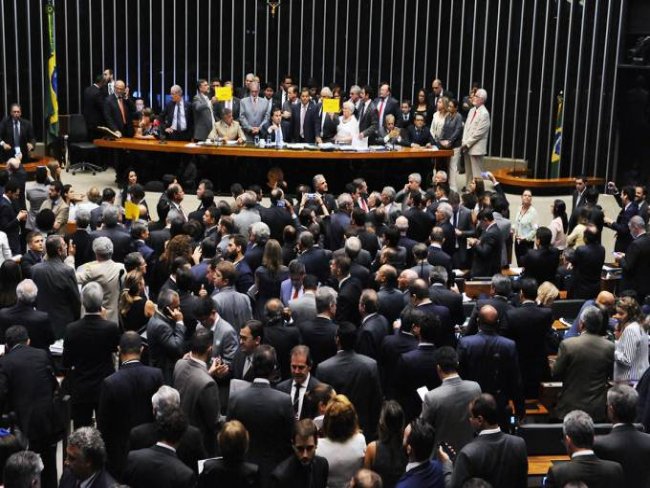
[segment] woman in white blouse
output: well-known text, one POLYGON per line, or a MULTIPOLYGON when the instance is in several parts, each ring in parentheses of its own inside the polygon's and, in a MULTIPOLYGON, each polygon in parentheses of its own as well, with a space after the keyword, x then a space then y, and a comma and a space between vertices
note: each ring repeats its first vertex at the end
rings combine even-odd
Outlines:
POLYGON ((12 254, 11 250, 6 233, 0 230, 0 265, 6 260, 12 259, 12 254))
POLYGON ((553 219, 548 226, 552 234, 551 245, 559 250, 564 250, 567 246, 567 237, 566 232, 568 228, 568 221, 566 211, 566 205, 564 201, 560 199, 556 199, 551 207, 553 219))
POLYGON ((434 113, 433 118, 431 124, 430 131, 434 141, 439 141, 445 121, 447 117, 448 113, 448 107, 449 101, 447 97, 442 97, 438 100, 436 108, 438 110, 434 113))
POLYGON ((637 301, 631 297, 624 297, 619 299, 616 305, 616 312, 613 317, 618 321, 615 331, 615 346, 614 381, 630 383, 637 383, 649 365, 648 354, 648 335, 644 325, 644 319, 637 301))
POLYGON ((517 258, 517 262, 521 267, 521 260, 528 250, 534 247, 535 234, 538 227, 538 214, 536 210, 532 205, 532 192, 529 190, 525 190, 522 195, 522 203, 515 217, 515 222, 513 228, 513 236, 515 243, 515 254, 517 258))
POLYGON ((337 131, 334 142, 346 144, 350 144, 359 134, 359 124, 356 118, 353 114, 354 110, 354 103, 348 101, 343 104, 342 115, 339 119, 339 123, 337 127, 337 131))

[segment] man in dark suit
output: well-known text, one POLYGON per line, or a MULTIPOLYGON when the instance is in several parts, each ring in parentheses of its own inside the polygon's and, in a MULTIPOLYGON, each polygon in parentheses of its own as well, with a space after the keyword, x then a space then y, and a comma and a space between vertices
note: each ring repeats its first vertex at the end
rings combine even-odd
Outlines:
POLYGON ((246 427, 250 436, 250 449, 247 456, 247 460, 259 466, 262 486, 267 486, 270 473, 291 453, 291 437, 295 416, 290 396, 285 393, 272 389, 269 380, 274 374, 276 359, 275 352, 271 346, 261 344, 254 354, 252 367, 255 379, 252 386, 233 395, 229 400, 228 420, 240 420, 246 427))
POLYGON ((391 95, 391 86, 387 83, 382 83, 379 88, 379 96, 373 101, 377 109, 378 119, 378 130, 382 130, 385 126, 385 117, 390 114, 397 118, 400 114, 400 103, 391 95))
POLYGON ((134 133, 133 122, 135 111, 135 107, 132 100, 127 96, 125 83, 121 80, 117 80, 114 85, 115 93, 107 97, 104 102, 104 117, 107 127, 119 135, 117 137, 132 137, 134 133))
POLYGON ((104 114, 104 96, 102 89, 105 85, 106 81, 103 75, 100 74, 95 78, 95 82, 84 90, 83 97, 82 111, 90 137, 95 138, 97 127, 105 125, 104 114))
MULTIPOLYGON (((583 233, 585 244, 576 248, 571 260, 572 266, 571 281, 568 290, 568 297, 576 299, 592 299, 597 296, 601 289, 601 281, 602 267, 605 261, 606 252, 604 247, 599 243, 598 231, 595 225, 590 223, 583 233)), ((639 270, 641 276, 647 276, 644 265, 650 263, 647 259, 637 260, 633 258, 634 268, 626 270, 627 262, 625 257, 619 261, 624 272, 620 290, 637 289, 638 297, 641 304, 643 299, 637 288, 631 282, 626 280, 626 274, 629 279, 630 273, 634 274, 639 270)), ((638 220, 635 215, 630 222, 631 235, 646 235, 644 222, 638 220)), ((628 248, 628 254, 632 249, 632 257, 644 239, 638 242, 634 240, 628 248)), ((639 284, 642 287, 645 280, 641 280, 639 284)))
POLYGON ((632 237, 628 226, 631 218, 638 214, 638 209, 634 195, 634 188, 631 186, 626 186, 621 191, 621 204, 622 208, 615 221, 605 216, 604 222, 605 226, 616 232, 616 237, 614 251, 625 253, 629 245, 632 241, 632 237))
POLYGON ((269 487, 278 488, 301 488, 305 487, 316 488, 326 488, 329 469, 327 458, 315 455, 318 441, 318 430, 312 419, 305 419, 296 423, 293 431, 292 442, 294 453, 277 466, 271 474, 269 487))
POLYGON ((467 244, 472 248, 474 253, 471 271, 471 277, 479 277, 492 276, 500 272, 501 268, 502 248, 502 241, 500 232, 495 222, 492 210, 488 208, 480 211, 478 216, 478 220, 482 231, 479 238, 467 238, 467 244))
POLYGON ((551 246, 552 235, 551 230, 546 227, 540 227, 536 230, 535 243, 537 248, 529 249, 522 258, 521 262, 524 268, 523 277, 535 279, 538 283, 542 283, 546 281, 553 283, 555 279, 560 258, 560 251, 551 246))
POLYGON ((572 194, 572 209, 584 206, 586 203, 586 195, 589 188, 587 178, 583 176, 579 176, 575 178, 575 189, 572 194))
POLYGON ((423 114, 416 114, 414 118, 414 124, 407 127, 405 136, 400 143, 402 146, 415 148, 424 147, 430 148, 435 142, 429 128, 425 124, 425 120, 423 114))
POLYGON ((337 325, 333 320, 336 310, 337 292, 331 288, 326 286, 322 286, 317 289, 315 296, 316 310, 317 314, 316 319, 302 321, 298 325, 301 332, 302 342, 311 349, 315 369, 322 362, 335 355, 337 351, 336 339, 337 325))
POLYGON ((77 268, 91 261, 95 261, 95 256, 92 250, 92 241, 94 240, 89 231, 90 220, 91 216, 90 212, 86 209, 78 209, 75 215, 76 227, 74 233, 65 235, 68 242, 73 242, 75 249, 75 264, 77 268))
MULTIPOLYGON (((623 485, 624 473, 621 465, 617 462, 599 459, 594 453, 594 424, 592 418, 582 410, 573 410, 564 417, 563 425, 564 443, 572 461, 552 465, 547 474, 547 487, 556 488, 564 487, 569 481, 581 481, 591 488, 607 488, 615 486, 643 486, 638 484, 632 485, 623 485)), ((636 465, 633 470, 639 469, 636 465)))
POLYGON ((359 122, 359 138, 370 138, 374 137, 378 130, 379 122, 379 117, 376 106, 372 100, 374 93, 372 87, 365 85, 361 91, 361 99, 358 110, 357 118, 359 122))
POLYGON ((332 276, 338 281, 338 294, 337 298, 335 319, 337 323, 346 322, 351 322, 356 325, 360 323, 359 308, 359 300, 362 290, 361 284, 358 279, 350 276, 350 268, 351 262, 349 257, 345 256, 337 256, 332 259, 330 266, 332 276))
POLYGON ((452 324, 459 326, 463 324, 465 320, 465 312, 463 306, 463 295, 447 288, 448 280, 447 270, 442 266, 434 266, 430 272, 430 279, 431 285, 429 288, 429 295, 431 300, 434 304, 446 307, 449 311, 452 324))
POLYGON ((113 354, 117 349, 120 338, 118 325, 101 317, 103 294, 102 288, 97 282, 91 282, 83 287, 81 296, 85 312, 84 318, 67 325, 64 339, 63 364, 68 370, 67 380, 71 394, 72 419, 76 428, 91 425, 93 412, 98 409, 101 386, 104 379, 114 373, 113 354))
POLYGON ((21 106, 15 102, 10 108, 10 116, 4 118, 0 124, 0 149, 2 149, 2 154, 0 160, 4 162, 11 158, 16 157, 24 163, 31 160, 30 153, 35 149, 36 141, 31 122, 22 118, 21 106))
POLYGON ((468 254, 467 245, 467 238, 475 236, 476 229, 472 223, 471 212, 468 208, 460 204, 460 195, 456 192, 450 192, 449 201, 454 212, 451 221, 454 228, 455 236, 455 251, 453 255, 453 267, 459 269, 468 269, 471 265, 468 254))
POLYGON ((289 378, 291 373, 290 360, 290 351, 301 342, 300 331, 294 324, 288 324, 284 311, 284 306, 280 299, 272 298, 267 301, 264 307, 264 315, 266 320, 263 335, 263 343, 270 345, 275 349, 278 356, 279 369, 281 379, 285 380, 289 378))
POLYGON ((261 220, 269 226, 270 232, 270 238, 277 240, 282 244, 284 228, 288 225, 293 225, 293 220, 291 217, 291 211, 286 205, 286 201, 284 198, 284 193, 280 188, 276 188, 271 191, 270 198, 271 207, 261 207, 260 212, 261 220))
POLYGON ((650 451, 650 434, 641 432, 633 425, 636 418, 637 406, 639 395, 635 389, 627 385, 618 384, 612 387, 607 394, 608 416, 614 426, 609 434, 596 437, 593 448, 595 454, 600 459, 614 461, 622 465, 623 471, 623 486, 633 486, 646 487, 650 485, 650 466, 647 461, 650 451))
POLYGON ((16 412, 17 424, 29 441, 30 449, 41 454, 44 465, 42 475, 43 487, 55 488, 57 476, 56 457, 56 445, 63 431, 63 425, 56 423, 53 402, 53 393, 58 386, 48 353, 31 347, 26 327, 20 326, 12 326, 6 332, 4 341, 5 345, 5 353, 0 359, 0 406, 2 413, 16 412))
POLYGON ((409 422, 420 414, 422 407, 422 402, 417 390, 424 385, 430 390, 440 385, 440 379, 434 374, 436 363, 434 356, 436 349, 435 343, 437 331, 440 327, 440 319, 434 314, 429 314, 417 309, 412 314, 413 321, 412 330, 413 334, 418 340, 418 345, 416 349, 402 354, 397 364, 395 375, 399 380, 397 384, 397 401, 403 406, 406 421, 409 422))
POLYGON ((356 352, 367 356, 379 362, 382 342, 392 328, 384 316, 378 313, 378 299, 377 292, 371 289, 365 289, 360 296, 359 305, 362 319, 355 348, 356 352))
POLYGON ((311 375, 312 365, 312 361, 309 347, 302 345, 298 345, 293 348, 290 354, 291 370, 291 378, 281 382, 276 387, 277 390, 288 394, 291 398, 296 420, 301 420, 307 418, 312 418, 318 415, 318 409, 316 405, 309 401, 309 392, 321 382, 311 375))
POLYGON ((521 291, 521 306, 507 311, 507 327, 504 333, 505 336, 515 341, 517 350, 525 398, 539 398, 540 382, 550 380, 550 369, 548 359, 548 355, 551 351, 549 346, 552 341, 553 332, 552 328, 553 320, 553 312, 549 307, 539 307, 535 301, 537 296, 537 282, 530 278, 525 278, 520 281, 521 291))
POLYGON ((639 303, 643 303, 644 299, 650 292, 650 280, 647 279, 650 274, 650 237, 645 230, 645 224, 641 216, 635 216, 630 219, 629 226, 631 235, 633 239, 628 247, 626 252, 620 260, 620 265, 623 270, 621 290, 634 289, 637 293, 637 299, 639 303))
POLYGON ((174 386, 179 392, 181 399, 181 407, 191 425, 195 426, 204 434, 204 445, 209 456, 216 455, 216 437, 219 426, 220 407, 219 392, 217 384, 208 371, 207 362, 211 360, 212 354, 213 332, 203 329, 195 332, 190 342, 190 351, 188 356, 177 361, 174 370, 173 382, 174 386))
POLYGON ((170 89, 171 100, 166 105, 164 110, 159 117, 162 123, 164 131, 170 140, 190 141, 193 133, 193 121, 191 104, 185 102, 183 98, 183 89, 178 85, 173 85, 170 89))
POLYGON ((339 325, 336 341, 339 352, 334 356, 320 364, 317 371, 318 378, 323 382, 332 386, 336 392, 346 395, 355 406, 359 419, 359 424, 367 440, 375 440, 382 396, 377 362, 369 357, 354 352, 357 334, 356 327, 347 321, 339 325))
POLYGON ((90 236, 93 240, 101 236, 109 238, 113 243, 113 260, 122 264, 126 255, 133 250, 131 237, 127 230, 118 223, 119 209, 112 205, 104 207, 102 214, 103 224, 101 228, 91 233, 90 236))
MULTIPOLYGON (((232 110, 233 119, 238 121, 240 116, 240 99, 233 92, 233 96, 231 100, 221 101, 215 101, 213 96, 213 108, 216 121, 217 120, 223 120, 223 110, 227 108, 228 109, 232 110)), ((232 82, 227 81, 224 86, 230 86, 232 89, 232 82)))
POLYGON ((314 244, 314 237, 312 233, 308 231, 300 232, 299 238, 298 247, 300 253, 297 259, 305 265, 305 272, 316 276, 320 283, 327 283, 330 274, 329 261, 330 256, 329 252, 322 249, 314 244))
POLYGON ((510 302, 510 296, 512 292, 512 283, 508 277, 498 273, 492 277, 490 291, 491 298, 477 300, 476 304, 470 318, 467 326, 466 335, 476 334, 479 330, 478 323, 478 318, 479 312, 483 306, 490 305, 497 310, 499 323, 497 329, 499 333, 504 333, 507 328, 507 312, 514 307, 510 302))
POLYGON ((263 330, 262 323, 258 320, 248 320, 244 325, 239 332, 239 348, 236 352, 230 365, 229 378, 233 378, 237 380, 252 381, 255 379, 253 368, 253 356, 258 347, 262 344, 262 338, 263 330))
POLYGON ((562 388, 555 413, 556 418, 562 418, 572 410, 579 409, 585 411, 597 422, 606 421, 606 394, 608 387, 608 381, 612 371, 614 359, 614 344, 601 335, 603 323, 603 312, 598 308, 592 305, 584 308, 581 312, 579 319, 579 336, 563 340, 560 344, 556 360, 552 366, 552 376, 562 382, 562 388))
POLYGON ((164 414, 159 421, 161 439, 154 445, 147 448, 129 452, 124 475, 124 482, 132 488, 148 488, 154 486, 165 486, 171 488, 196 487, 196 474, 177 457, 176 449, 188 425, 186 418, 180 409, 175 409, 164 414))
POLYGON ((417 242, 426 242, 430 235, 435 223, 435 218, 425 210, 423 198, 421 192, 415 191, 408 194, 408 205, 411 207, 406 211, 404 215, 408 220, 408 227, 407 236, 417 242))
POLYGON ((63 338, 67 324, 79 319, 81 311, 81 303, 75 270, 63 263, 67 253, 67 246, 62 237, 58 235, 48 236, 45 244, 47 259, 32 268, 32 278, 38 289, 37 300, 37 309, 47 313, 52 324, 56 339, 63 338))
POLYGON ((30 345, 35 348, 44 350, 49 353, 49 347, 55 340, 53 328, 47 313, 39 311, 34 308, 38 291, 37 287, 31 279, 27 279, 22 281, 17 285, 16 290, 17 302, 14 306, 6 308, 0 310, 0 343, 4 343, 6 330, 13 325, 22 325, 27 329, 30 339, 30 345))
POLYGON ((440 321, 434 329, 434 338, 432 342, 438 347, 447 346, 455 347, 456 343, 455 328, 452 322, 449 310, 444 306, 434 304, 430 298, 428 286, 428 282, 418 278, 409 287, 408 291, 413 308, 426 314, 436 316, 440 321))
POLYGON ((140 360, 143 347, 140 335, 133 331, 127 331, 122 336, 118 347, 121 369, 104 379, 101 388, 97 413, 97 426, 101 433, 106 445, 108 470, 117 478, 121 479, 128 451, 128 442, 131 429, 137 426, 154 420, 151 404, 151 398, 158 390, 163 383, 162 373, 159 369, 143 365, 140 360))
POLYGON ((4 187, 4 192, 0 197, 0 230, 7 235, 7 239, 13 255, 21 254, 22 250, 20 238, 21 230, 23 224, 27 219, 29 213, 25 210, 18 210, 18 202, 20 195, 20 189, 18 183, 13 180, 9 180, 4 187))
POLYGON ((320 135, 320 120, 318 116, 318 108, 310 99, 309 90, 304 87, 300 94, 300 102, 291 107, 292 115, 291 113, 292 136, 294 142, 299 142, 314 143, 320 135))
POLYGON ((387 399, 395 399, 398 384, 401 380, 395 373, 397 365, 402 355, 407 352, 416 349, 418 345, 418 341, 412 332, 412 319, 413 307, 410 306, 405 309, 400 322, 401 325, 397 333, 387 335, 382 343, 379 364, 381 368, 381 378, 382 388, 387 399))
POLYGON ((404 433, 404 447, 408 455, 409 465, 413 467, 407 470, 397 483, 396 488, 440 487, 447 486, 453 467, 449 457, 445 454, 437 453, 432 460, 432 453, 436 447, 434 428, 424 420, 418 418, 408 424, 404 433))
POLYGON ((489 393, 495 397, 498 405, 498 422, 505 429, 510 423, 509 401, 513 401, 516 418, 523 418, 525 411, 525 405, 516 346, 514 341, 501 336, 497 333, 498 313, 496 309, 489 305, 484 305, 479 312, 479 334, 462 337, 458 343, 459 373, 463 379, 475 381, 480 384, 482 392, 489 393))
POLYGON ((34 265, 42 262, 44 253, 44 244, 45 240, 43 235, 39 232, 32 231, 28 233, 26 237, 27 251, 21 258, 20 263, 23 279, 31 278, 31 270, 34 265))
POLYGON ((489 394, 483 393, 470 404, 470 421, 479 435, 458 453, 455 463, 451 487, 456 488, 461 488, 468 479, 475 478, 481 478, 495 487, 526 488, 528 478, 528 462, 525 442, 522 438, 504 433, 499 427, 499 408, 493 396, 489 394))
POLYGON ((65 467, 60 481, 59 488, 76 488, 83 485, 88 488, 112 488, 117 482, 108 472, 104 466, 106 455, 106 451, 104 442, 99 431, 92 427, 82 427, 71 433, 68 439, 65 455, 65 467))
POLYGON ((395 267, 388 265, 382 265, 375 274, 375 282, 379 285, 378 298, 378 313, 386 317, 391 330, 392 330, 393 322, 398 319, 405 305, 404 295, 397 288, 397 280, 398 276, 395 267))

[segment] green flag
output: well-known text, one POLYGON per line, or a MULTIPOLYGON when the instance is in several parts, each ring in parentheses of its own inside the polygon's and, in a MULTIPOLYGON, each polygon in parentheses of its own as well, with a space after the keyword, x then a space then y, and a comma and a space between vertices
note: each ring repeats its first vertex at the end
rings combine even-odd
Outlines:
POLYGON ((55 0, 46 0, 46 8, 48 27, 48 32, 49 46, 47 62, 47 81, 46 86, 48 87, 45 99, 47 123, 47 142, 53 142, 59 135, 58 114, 57 82, 56 51, 55 40, 55 0))
POLYGON ((553 178, 559 178, 560 174, 561 153, 562 139, 563 111, 563 94, 561 91, 557 98, 558 105, 556 121, 556 125, 551 157, 551 167, 550 176, 553 178))

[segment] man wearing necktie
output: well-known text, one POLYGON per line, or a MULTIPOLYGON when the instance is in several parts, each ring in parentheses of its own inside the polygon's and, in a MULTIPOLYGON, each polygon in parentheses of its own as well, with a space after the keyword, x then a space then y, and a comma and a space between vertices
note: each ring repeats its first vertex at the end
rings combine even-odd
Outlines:
POLYGON ((0 122, 0 146, 2 149, 1 160, 4 162, 11 158, 16 157, 24 163, 30 160, 29 154, 32 152, 35 146, 35 139, 31 122, 25 119, 21 118, 22 112, 19 104, 13 103, 10 108, 10 115, 0 122))
POLYGON ((161 119, 164 123, 164 130, 170 140, 174 140, 189 141, 193 133, 193 122, 192 111, 189 105, 183 100, 183 89, 178 85, 173 85, 170 89, 171 101, 166 105, 165 109, 161 115, 161 119))
POLYGON ((269 137, 272 143, 279 147, 280 147, 287 142, 282 124, 282 111, 278 106, 272 110, 271 120, 264 126, 262 130, 264 137, 269 137))
POLYGON ((300 94, 300 102, 292 107, 292 117, 291 117, 293 128, 293 140, 298 142, 313 143, 316 141, 316 137, 320 135, 320 120, 318 116, 318 110, 316 106, 311 100, 308 88, 303 88, 300 94))
POLYGON ((204 141, 213 128, 214 122, 214 117, 212 104, 208 95, 210 88, 208 81, 204 79, 200 79, 197 83, 197 94, 193 97, 192 106, 194 124, 193 139, 196 141, 204 141))
POLYGON ((469 112, 464 128, 461 151, 465 159, 466 177, 467 185, 475 177, 484 171, 483 160, 487 152, 488 137, 491 123, 489 113, 485 106, 487 98, 487 91, 481 88, 477 90, 472 102, 474 106, 469 112))
POLYGON ((312 360, 310 356, 309 347, 304 345, 299 345, 292 348, 290 356, 291 374, 291 378, 281 382, 276 386, 277 390, 287 393, 291 396, 291 398, 296 420, 308 418, 316 414, 316 406, 308 401, 308 393, 321 382, 310 374, 312 367, 312 360))
POLYGON ((135 134, 132 122, 135 111, 135 107, 133 101, 129 98, 125 83, 121 80, 117 80, 114 85, 114 94, 106 98, 104 105, 104 117, 106 122, 106 126, 119 137, 131 137, 135 134))
POLYGON ((255 137, 260 135, 260 129, 270 116, 271 103, 265 97, 260 97, 260 90, 258 82, 253 81, 249 85, 249 92, 250 96, 242 99, 240 105, 241 108, 240 121, 241 126, 249 141, 252 141, 255 137))
POLYGON ((382 130, 385 126, 385 119, 386 115, 391 114, 396 117, 400 117, 399 102, 391 96, 391 92, 390 85, 386 83, 382 83, 379 89, 379 97, 374 101, 377 108, 379 127, 379 132, 382 133, 382 130))

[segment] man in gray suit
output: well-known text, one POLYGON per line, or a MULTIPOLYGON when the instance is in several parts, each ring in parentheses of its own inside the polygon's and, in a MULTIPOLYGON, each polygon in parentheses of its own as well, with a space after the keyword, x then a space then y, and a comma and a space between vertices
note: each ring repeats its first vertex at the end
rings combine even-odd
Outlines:
POLYGON ((215 455, 216 449, 216 439, 219 424, 220 412, 219 390, 215 381, 210 374, 216 366, 217 360, 212 360, 210 370, 206 366, 212 355, 213 339, 213 331, 205 330, 197 330, 191 340, 191 349, 188 355, 176 362, 173 374, 173 386, 179 391, 181 400, 181 407, 187 417, 189 424, 195 426, 203 433, 204 443, 209 456, 215 455))
POLYGON ((249 85, 249 96, 241 100, 240 107, 241 111, 240 116, 240 123, 249 141, 260 134, 260 127, 269 120, 271 106, 271 102, 265 98, 259 96, 259 85, 256 81, 249 85))
POLYGON ((555 414, 557 418, 563 418, 570 411, 579 409, 585 411, 597 422, 603 422, 607 421, 606 408, 606 395, 608 388, 608 379, 612 372, 614 357, 615 345, 599 334, 602 327, 603 320, 602 311, 593 305, 584 309, 580 316, 580 336, 567 339, 561 342, 556 360, 552 368, 552 375, 563 383, 555 414))
POLYGON ((469 404, 482 393, 478 383, 461 379, 457 372, 458 364, 458 357, 456 352, 451 346, 445 346, 435 350, 436 370, 442 385, 429 391, 425 396, 423 404, 421 416, 434 427, 436 435, 436 445, 445 442, 449 444, 458 452, 474 438, 474 430, 469 420, 468 409, 469 404))
POLYGON ((194 127, 193 139, 196 141, 204 141, 213 128, 214 122, 213 106, 208 95, 210 88, 208 81, 204 79, 199 79, 197 83, 197 93, 192 100, 192 104, 194 127))
POLYGON ((316 276, 312 275, 306 275, 303 280, 303 287, 304 291, 302 296, 298 298, 289 301, 288 305, 291 311, 292 318, 295 324, 298 324, 307 320, 311 320, 315 319, 317 314, 316 305, 315 294, 318 287, 318 280, 316 276))

